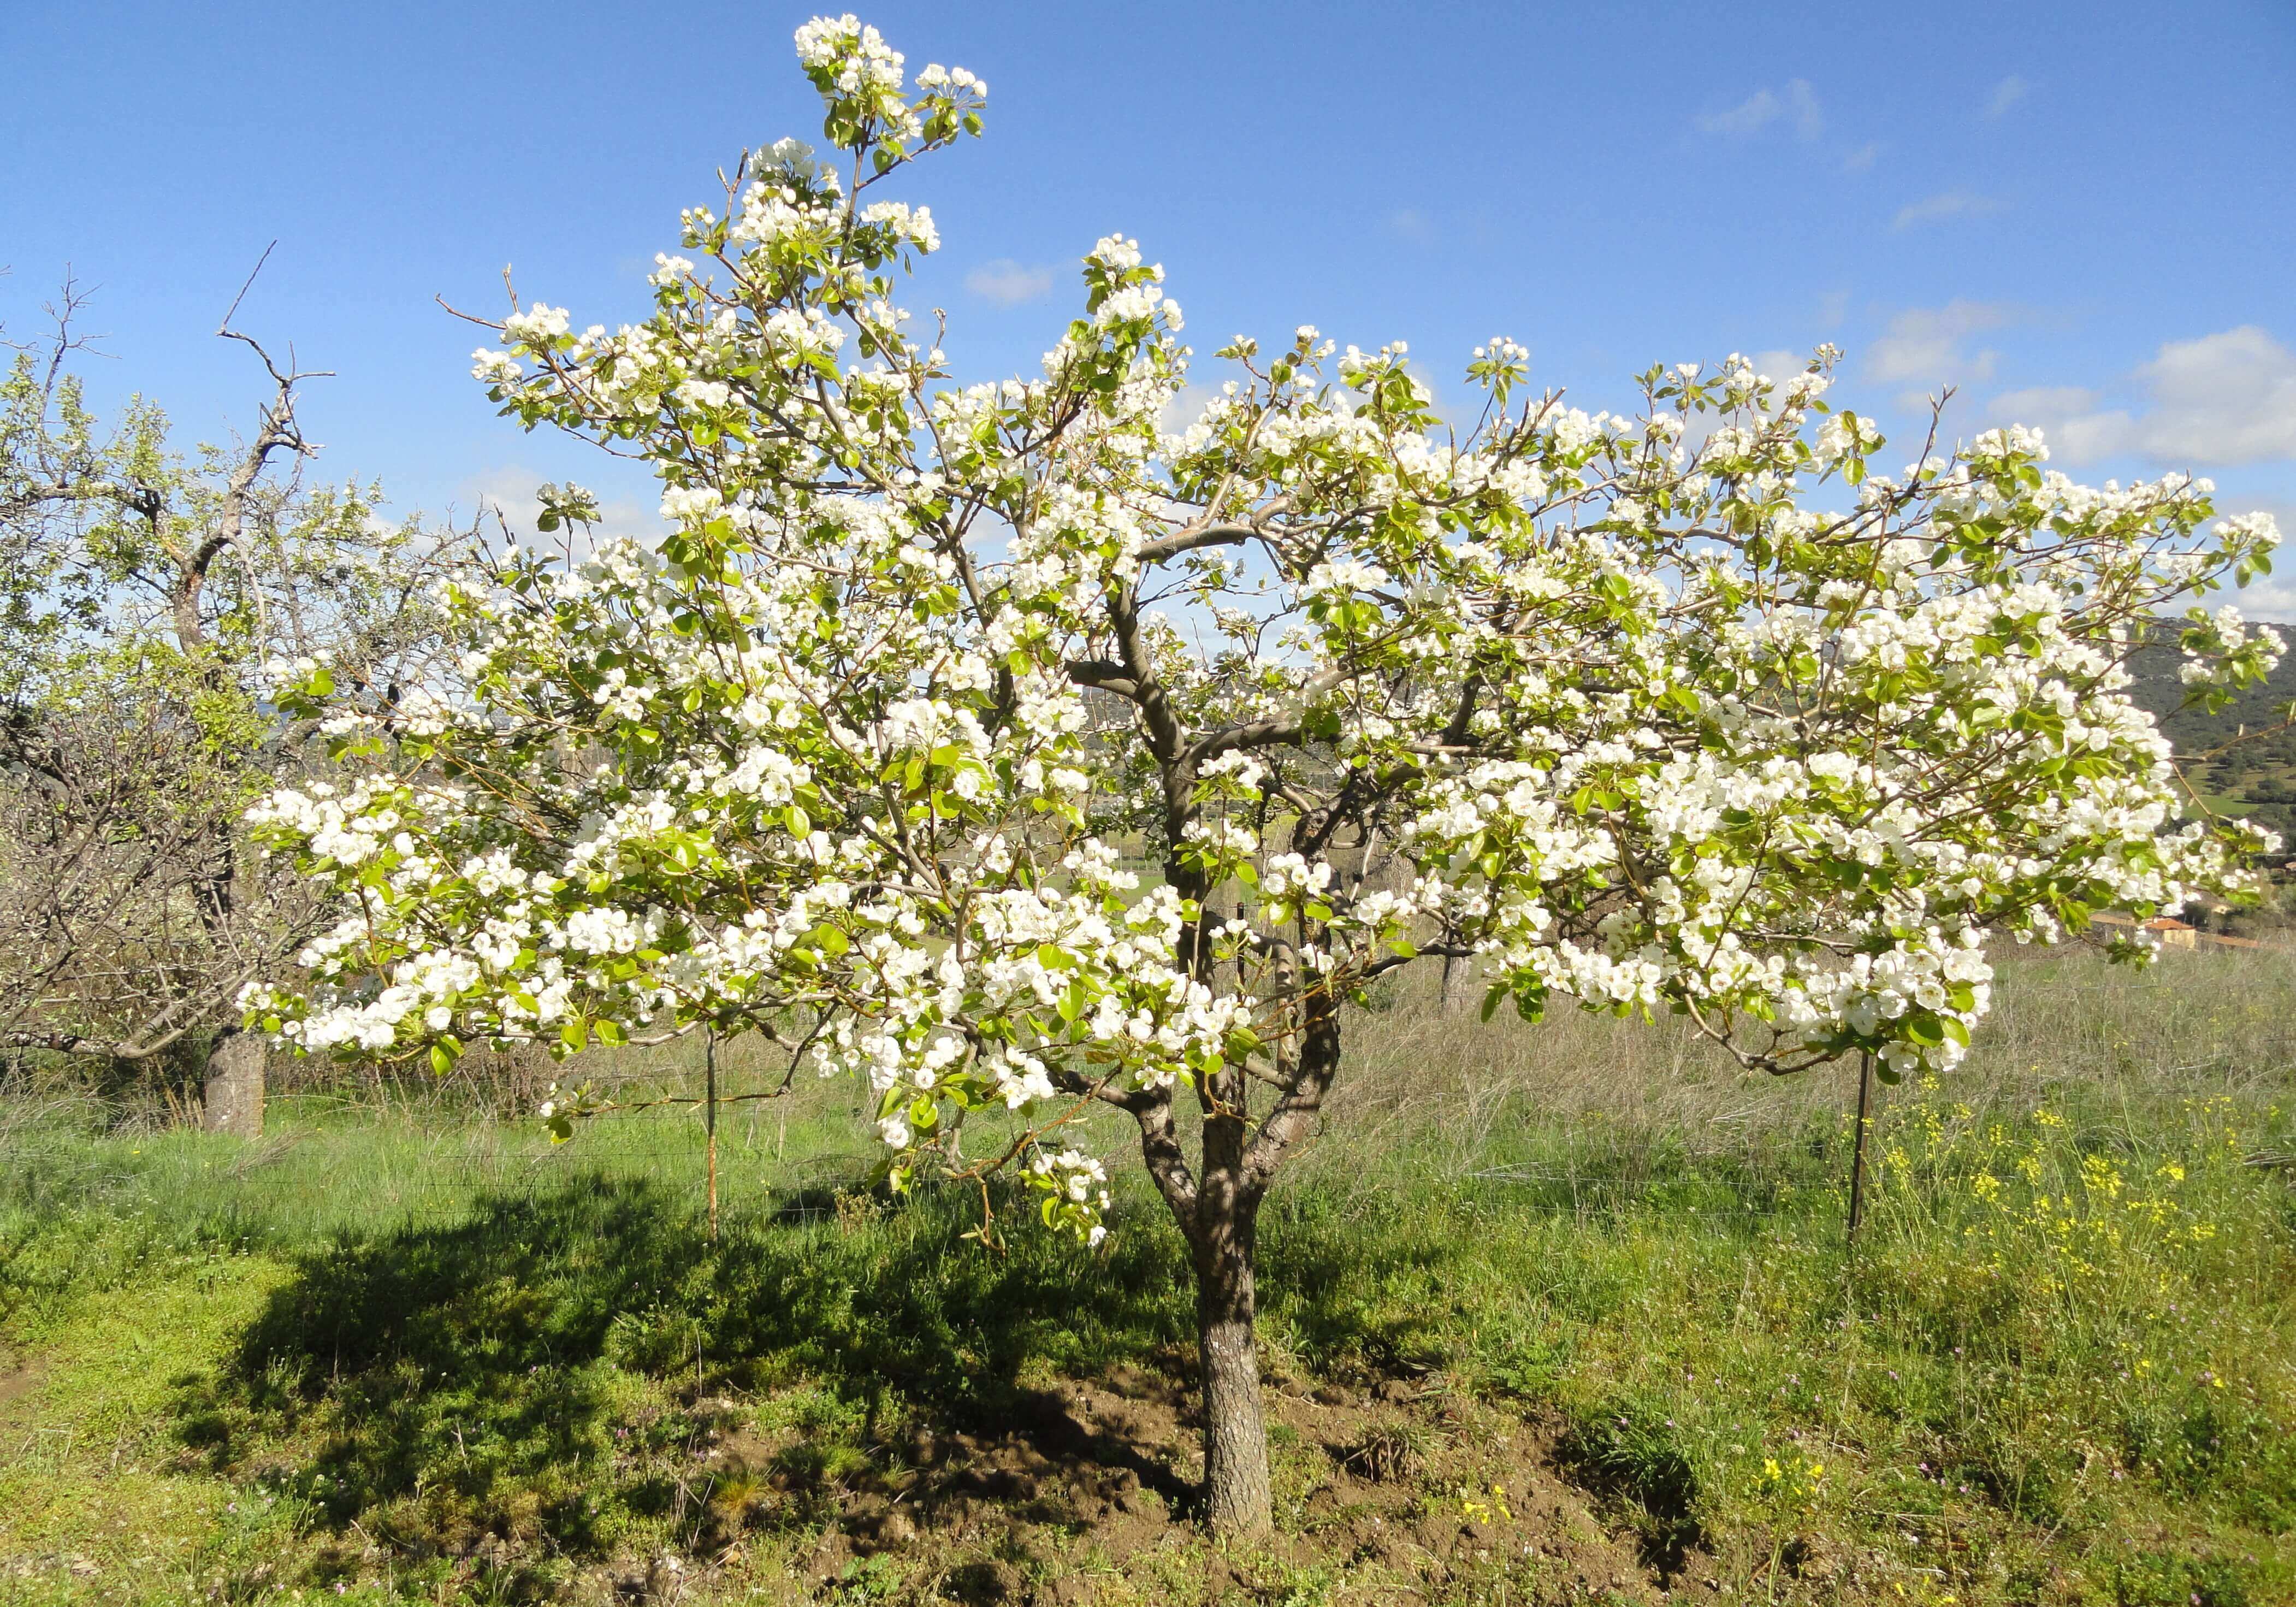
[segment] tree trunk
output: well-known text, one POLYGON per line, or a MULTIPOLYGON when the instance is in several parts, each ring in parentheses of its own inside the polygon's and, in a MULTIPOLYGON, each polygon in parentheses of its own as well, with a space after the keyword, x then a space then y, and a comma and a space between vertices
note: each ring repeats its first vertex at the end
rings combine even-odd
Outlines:
POLYGON ((204 1086, 202 1127, 207 1131, 252 1139, 261 1137, 264 1114, 266 1047, 261 1037, 246 1031, 231 1031, 218 1040, 209 1055, 204 1086))
POLYGON ((1263 1537, 1272 1527, 1272 1492, 1254 1327, 1256 1300, 1253 1245, 1257 1202, 1238 1200, 1212 1220, 1200 1213, 1195 1259, 1204 1419, 1205 1488, 1209 1526, 1218 1535, 1242 1537, 1263 1537))

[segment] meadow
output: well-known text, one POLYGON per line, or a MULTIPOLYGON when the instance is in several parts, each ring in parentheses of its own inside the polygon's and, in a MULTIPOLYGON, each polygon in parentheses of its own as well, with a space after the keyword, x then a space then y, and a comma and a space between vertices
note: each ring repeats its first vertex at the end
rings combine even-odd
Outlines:
MULTIPOLYGON (((1354 1060, 1324 1134, 1280 1185, 1263 1220, 1262 1326, 1278 1489, 1278 1537, 1265 1547, 1219 1547, 1193 1524, 1192 1297, 1180 1240, 1134 1169, 1099 1250, 1031 1230, 1013 1201, 984 1248, 978 1194, 879 1191, 852 1087, 801 1078, 791 1098, 723 1106, 716 1231, 706 1207, 701 1122, 691 1103, 602 1118, 554 1146, 520 1093, 455 1082, 315 1084, 275 1100, 260 1144, 203 1136, 65 1088, 20 1082, 0 1111, 0 1601, 172 1602, 1906 1603, 2261 1607, 2296 1600, 2296 975, 2283 953, 2171 955, 2141 975, 2080 956, 2005 955, 1997 1013, 1953 1081, 1879 1091, 1861 1233, 1844 1242, 1854 1081, 1847 1070, 1785 1081, 1745 1078, 1674 1030, 1583 1017, 1484 1026, 1394 990, 1349 1018, 1354 1060)), ((699 1048, 590 1054, 578 1069, 631 1102, 696 1090, 699 1048)), ((778 1069, 738 1044, 720 1057, 729 1095, 758 1090, 778 1069)))

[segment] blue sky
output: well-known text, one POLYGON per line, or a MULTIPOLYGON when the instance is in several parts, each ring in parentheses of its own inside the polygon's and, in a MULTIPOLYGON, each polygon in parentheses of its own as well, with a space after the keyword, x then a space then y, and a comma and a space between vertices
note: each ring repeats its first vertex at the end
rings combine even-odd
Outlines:
MULTIPOLYGON (((1964 434, 2009 414, 2050 427, 2062 468, 2096 480, 2187 466, 2218 479, 2226 506, 2271 505, 2296 537, 2296 12, 2292 0, 1980 6, 1282 4, 882 4, 865 12, 911 61, 970 66, 990 84, 988 136, 920 169, 899 193, 932 205, 945 242, 906 304, 946 308, 963 378, 1029 370, 1075 306, 1074 259, 1114 229, 1163 262, 1201 351, 1239 331, 1279 339, 1301 321, 1359 345, 1406 338, 1441 393, 1476 342, 1505 332, 1530 347, 1536 376, 1595 405, 1626 401, 1625 377, 1650 362, 1843 346, 1846 398, 1910 427, 1912 401, 1944 382, 1962 388, 1949 422, 1964 434)), ((643 272, 745 144, 819 133, 818 106, 789 48, 807 5, 161 5, 18 1, 0 10, 0 55, 14 64, 0 123, 0 320, 20 339, 67 266, 98 292, 87 319, 114 358, 90 367, 99 395, 152 394, 197 439, 247 422, 260 395, 248 358, 209 332, 267 242, 280 241, 239 322, 340 377, 316 384, 304 413, 331 475, 381 476, 399 508, 462 509, 571 474, 641 517, 646 491, 577 445, 527 437, 496 418, 466 371, 476 336, 432 299, 498 315, 505 263, 523 292, 610 324, 643 312, 643 272)), ((2296 582, 2252 611, 2296 617, 2296 582)))

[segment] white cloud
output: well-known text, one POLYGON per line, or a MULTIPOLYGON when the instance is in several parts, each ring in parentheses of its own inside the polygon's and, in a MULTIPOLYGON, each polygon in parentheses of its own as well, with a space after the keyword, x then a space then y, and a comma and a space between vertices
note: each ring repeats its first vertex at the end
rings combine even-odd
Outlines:
POLYGON ((1989 118, 1998 118, 2024 98, 2031 86, 2021 76, 2012 75, 1999 81, 1989 94, 1986 115, 1989 118))
POLYGON ((1807 371, 1809 362, 1809 354, 1784 348, 1753 352, 1748 356, 1757 372, 1775 381, 1783 381, 1807 371))
POLYGON ((1852 174, 1867 172, 1872 169, 1878 156, 1880 146, 1876 143, 1869 143, 1849 152, 1844 157, 1841 166, 1843 172, 1852 174))
POLYGON ((2072 466, 2092 462, 2118 451, 2126 435, 2128 418, 2125 413, 2098 413, 2098 393, 2076 387, 2038 387, 2006 393, 1994 399, 1988 412, 1999 422, 2022 423, 2041 429, 2046 433, 2054 460, 2072 466))
POLYGON ((1055 271, 1050 266, 1028 266, 1007 258, 984 263, 970 271, 964 281, 966 291, 1002 307, 1013 307, 1040 298, 1052 291, 1055 271))
POLYGON ((2296 355, 2258 325, 2246 325, 2193 340, 2164 344, 2155 359, 2140 370, 2157 406, 2140 422, 2145 451, 2156 457, 2220 465, 2296 457, 2296 355))
POLYGON ((485 470, 465 480, 463 488, 488 521, 499 517, 513 535, 523 537, 532 533, 541 506, 534 493, 545 477, 514 464, 485 470))
POLYGON ((1220 385, 1209 381, 1190 380, 1167 403, 1160 414, 1159 428, 1168 434, 1182 434, 1198 421, 1207 406, 1221 393, 1220 385))
POLYGON ((1783 94, 1764 86, 1739 105, 1721 112, 1699 116, 1694 122, 1703 134, 1726 136, 1748 136, 1783 119, 1791 118, 1796 136, 1805 141, 1816 140, 1824 131, 1824 115, 1811 84, 1799 78, 1789 82, 1783 94))
POLYGON ((1971 337, 2015 322, 2016 310, 2006 304, 1956 299, 1939 308, 1907 308, 1892 317, 1883 336, 1874 341, 1866 356, 1866 373, 1877 381, 1928 386, 1989 377, 1997 356, 1989 348, 1970 353, 1966 345, 1971 337))
MULTIPOLYGON (((2211 596, 2211 606, 2236 605, 2244 616, 2252 620, 2296 622, 2296 578, 2292 578, 2283 548, 2283 571, 2240 589, 2228 588, 2211 596)), ((2261 512, 2272 514, 2284 538, 2296 535, 2296 504, 2286 500, 2221 493, 2213 499, 2221 513, 2240 514, 2261 512)))
POLYGON ((2296 624, 2296 587, 2276 580, 2268 579, 2253 583, 2245 589, 2215 593, 2202 604, 2211 611, 2231 605, 2239 609, 2243 618, 2250 622, 2282 625, 2284 640, 2292 635, 2286 627, 2296 624))
POLYGON ((2000 210, 2003 204, 1999 201, 1964 190, 1955 190, 1937 194, 1902 207, 1894 217, 1892 227, 1898 231, 1961 217, 1981 216, 2000 210))
POLYGON ((2296 354, 2254 324, 2186 340, 2165 343, 2135 374, 2152 405, 2142 413, 2103 407, 2096 392, 2073 388, 2046 388, 2011 392, 1995 399, 1990 409, 1997 417, 2036 424, 2047 433, 2054 455, 2075 466, 2124 453, 2176 467, 2217 467, 2296 459, 2296 354))

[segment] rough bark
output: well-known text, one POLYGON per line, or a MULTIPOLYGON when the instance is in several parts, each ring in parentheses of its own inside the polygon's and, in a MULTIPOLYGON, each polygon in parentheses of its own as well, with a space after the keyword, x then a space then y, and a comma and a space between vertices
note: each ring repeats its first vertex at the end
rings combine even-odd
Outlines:
POLYGON ((1253 1246, 1257 1207, 1255 1201, 1214 1223, 1199 1222, 1210 1230, 1194 1248, 1204 1418, 1205 1490, 1209 1527, 1218 1535, 1244 1537, 1265 1535, 1272 1526, 1272 1489, 1254 1328, 1256 1308, 1253 1246))
POLYGON ((1311 1129, 1341 1060, 1337 1005, 1325 993, 1303 999, 1304 1031, 1291 1086, 1253 1133, 1244 1103, 1249 1085, 1233 1068, 1207 1078, 1201 1174, 1191 1194, 1166 1189, 1189 1240, 1197 1287, 1200 1359, 1202 1377, 1206 1519, 1214 1534, 1247 1538, 1263 1536, 1272 1528, 1272 1487, 1256 1344, 1256 1224, 1264 1193, 1285 1151, 1311 1129))
POLYGON ((1243 1538, 1265 1535, 1272 1526, 1272 1494, 1254 1335, 1256 1218, 1263 1188, 1249 1166, 1248 1082, 1231 1067, 1206 1078, 1200 1090, 1205 1107, 1199 1175, 1191 1220, 1184 1221, 1196 1277, 1200 1358, 1202 1380, 1206 1518, 1214 1533, 1243 1538))
POLYGON ((266 1053, 262 1038, 251 1033, 237 1030, 221 1037, 209 1055, 204 1086, 202 1127, 208 1131, 252 1139, 261 1137, 264 1111, 266 1053))

